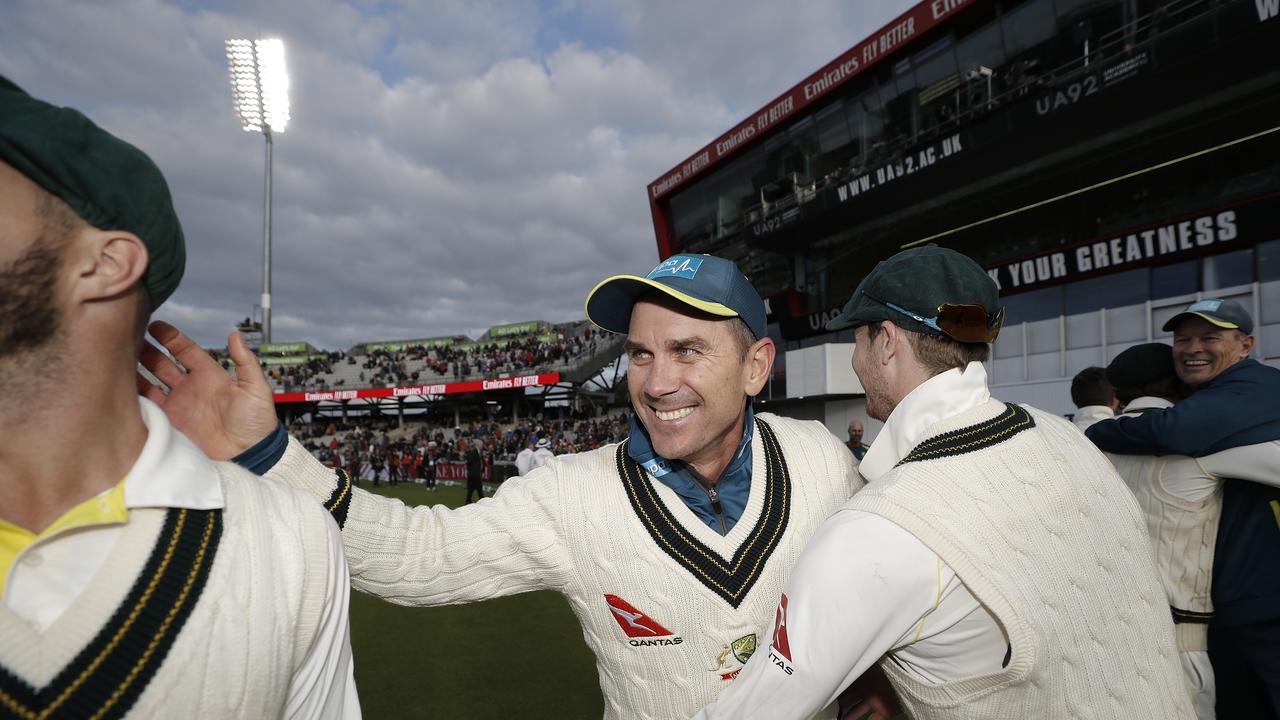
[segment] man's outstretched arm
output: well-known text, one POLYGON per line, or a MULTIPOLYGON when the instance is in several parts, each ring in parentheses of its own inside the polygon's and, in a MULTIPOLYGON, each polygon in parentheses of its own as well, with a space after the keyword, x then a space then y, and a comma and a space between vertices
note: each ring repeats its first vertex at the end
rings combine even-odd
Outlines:
POLYGON ((559 483, 550 481, 551 470, 535 471, 528 480, 509 481, 495 498, 456 511, 442 506, 409 508, 399 501, 356 489, 344 470, 326 468, 295 440, 286 438, 282 453, 272 450, 281 433, 271 391, 256 359, 237 334, 228 343, 238 374, 234 380, 201 348, 171 325, 155 322, 151 331, 182 367, 153 347, 142 354, 141 363, 170 389, 168 394, 140 376, 140 391, 161 406, 177 428, 215 459, 238 458, 266 477, 308 492, 331 513, 340 528, 354 588, 401 604, 422 605, 467 602, 531 590, 562 588, 567 582, 569 560, 556 526, 560 508, 559 483))

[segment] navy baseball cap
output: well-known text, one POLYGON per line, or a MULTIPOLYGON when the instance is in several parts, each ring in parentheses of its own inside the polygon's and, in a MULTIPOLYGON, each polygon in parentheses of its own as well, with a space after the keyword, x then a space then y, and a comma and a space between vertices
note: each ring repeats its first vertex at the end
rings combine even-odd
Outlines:
POLYGON ((1166 343, 1153 342, 1141 344, 1130 347, 1118 354, 1106 368, 1106 376, 1112 387, 1124 389, 1138 388, 1163 379, 1174 377, 1176 373, 1172 353, 1173 347, 1166 343))
POLYGON ((633 307, 640 298, 652 290, 657 290, 692 308, 718 317, 740 317, 757 340, 766 336, 766 314, 764 302, 733 261, 708 255, 679 254, 666 259, 643 277, 628 275, 612 276, 599 283, 587 296, 585 310, 588 319, 603 329, 620 334, 627 334, 633 307))
POLYGON ((1238 329, 1246 335, 1253 334, 1253 320, 1245 308, 1236 301, 1216 299, 1207 299, 1195 302, 1166 322, 1161 329, 1166 332, 1172 332, 1177 325, 1189 317, 1198 317, 1207 321, 1216 326, 1229 329, 1238 329))

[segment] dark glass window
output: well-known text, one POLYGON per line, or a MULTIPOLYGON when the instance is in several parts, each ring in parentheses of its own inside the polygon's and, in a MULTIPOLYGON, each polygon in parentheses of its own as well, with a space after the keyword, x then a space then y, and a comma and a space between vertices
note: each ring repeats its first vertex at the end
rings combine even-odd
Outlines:
POLYGON ((1259 281, 1269 281, 1280 280, 1280 240, 1272 240, 1267 242, 1261 243, 1256 246, 1257 258, 1257 275, 1259 281))
POLYGON ((914 60, 920 110, 920 131, 927 131, 954 119, 957 113, 958 95, 963 84, 957 69, 957 63, 951 38, 947 37, 917 53, 914 60))
POLYGON ((1036 321, 1063 315, 1063 286, 1055 286, 1009 296, 1001 299, 1005 308, 1005 324, 1011 324, 1036 321))
POLYGON ((1151 268, 1151 299, 1157 299, 1193 293, 1197 292, 1197 261, 1191 260, 1184 262, 1151 268))
POLYGON ((1090 312, 1105 308, 1114 308, 1143 303, 1148 299, 1147 289, 1148 271, 1145 267, 1124 272, 1102 276, 1068 284, 1065 289, 1065 307, 1067 315, 1090 312))
POLYGON ((873 88, 845 103, 846 112, 854 145, 857 150, 854 164, 864 170, 868 169, 871 161, 865 156, 875 144, 881 141, 883 133, 883 119, 877 91, 873 88))
POLYGON ((1010 57, 1015 57, 1051 39, 1055 33, 1055 11, 1051 0, 1030 0, 1009 11, 1002 19, 1005 49, 1010 57))
POLYGON ((1202 259, 1202 289, 1208 291, 1252 283, 1254 279, 1253 272, 1253 249, 1244 249, 1236 251, 1208 257, 1202 259))

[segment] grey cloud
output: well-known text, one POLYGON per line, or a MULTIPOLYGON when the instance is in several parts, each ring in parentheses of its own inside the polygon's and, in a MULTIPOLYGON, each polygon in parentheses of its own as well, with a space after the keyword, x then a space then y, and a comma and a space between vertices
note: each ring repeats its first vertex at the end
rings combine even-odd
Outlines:
POLYGON ((698 3, 546 5, 490 2, 395 3, 306 0, 219 3, 192 10, 141 0, 89 4, 17 2, 0 25, 0 70, 36 94, 82 108, 106 127, 150 152, 167 175, 189 239, 189 264, 183 285, 157 316, 174 321, 204 344, 221 346, 233 323, 247 315, 261 292, 262 136, 239 131, 232 116, 221 41, 229 35, 282 34, 288 44, 295 122, 276 142, 273 310, 276 340, 308 340, 322 347, 341 348, 358 341, 480 332, 493 324, 532 319, 562 321, 581 317, 584 294, 606 275, 647 270, 657 257, 644 185, 740 118, 756 94, 774 95, 872 29, 834 3, 742 9, 726 29, 737 38, 700 31, 717 14, 698 3), (595 49, 575 42, 540 51, 538 40, 561 13, 573 11, 623 29, 624 47, 595 49), (813 37, 779 39, 813 25, 813 37))

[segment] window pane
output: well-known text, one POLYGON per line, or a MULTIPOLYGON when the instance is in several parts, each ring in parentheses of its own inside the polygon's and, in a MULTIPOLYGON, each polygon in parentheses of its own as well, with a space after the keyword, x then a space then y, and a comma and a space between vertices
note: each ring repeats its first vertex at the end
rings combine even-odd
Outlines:
POLYGON ((1263 281, 1280 280, 1280 240, 1274 240, 1261 243, 1256 247, 1258 258, 1258 280, 1263 281))
POLYGON ((1157 299, 1194 293, 1197 291, 1197 261, 1191 260, 1180 263, 1152 268, 1151 273, 1151 299, 1157 299))
POLYGON ((957 42, 957 51, 960 72, 965 73, 983 67, 994 69, 1004 65, 1005 59, 999 24, 992 22, 957 42))
POLYGON ((1148 271, 1144 268, 1084 280, 1066 285, 1065 314, 1070 315, 1095 311, 1104 308, 1114 308, 1143 303, 1147 298, 1147 287, 1148 271))
POLYGON ((1063 287, 1056 286, 1009 296, 1001 299, 1005 307, 1005 324, 1011 324, 1040 320, 1059 316, 1063 314, 1063 287))
POLYGON ((1002 20, 1005 45, 1008 55, 1012 58, 1050 39, 1055 34, 1055 10, 1050 0, 1031 0, 1012 10, 1002 20))
POLYGON ((1202 262, 1203 289, 1207 291, 1247 284, 1253 282, 1253 252, 1251 248, 1205 258, 1202 262))

